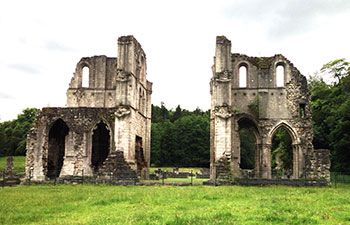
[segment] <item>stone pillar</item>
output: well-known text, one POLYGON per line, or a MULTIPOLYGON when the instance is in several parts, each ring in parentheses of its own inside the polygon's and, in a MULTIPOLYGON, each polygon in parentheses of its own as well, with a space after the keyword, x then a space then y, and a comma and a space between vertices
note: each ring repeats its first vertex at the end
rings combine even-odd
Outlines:
MULTIPOLYGON (((211 139, 213 144, 211 146, 211 172, 212 180, 216 169, 216 164, 219 160, 222 162, 230 162, 232 153, 232 117, 233 115, 231 105, 232 100, 231 97, 232 76, 231 53, 231 42, 223 36, 219 36, 216 40, 216 44, 215 63, 213 67, 213 77, 211 81, 211 139)), ((231 171, 235 170, 236 165, 230 163, 231 171)))
POLYGON ((264 178, 271 179, 271 145, 265 143, 261 145, 261 154, 262 158, 261 165, 261 178, 264 178))
POLYGON ((14 169, 13 158, 14 157, 10 156, 8 157, 7 158, 6 169, 5 174, 6 174, 11 177, 12 177, 14 173, 14 169))
POLYGON ((237 122, 238 121, 233 118, 231 118, 232 124, 232 132, 231 137, 232 135, 231 142, 231 172, 233 177, 241 177, 241 170, 240 166, 241 162, 241 154, 240 143, 239 126, 237 122))
POLYGON ((260 178, 261 176, 261 166, 262 162, 261 158, 262 160, 261 154, 262 150, 260 149, 262 149, 262 145, 260 144, 256 144, 255 147, 255 166, 254 170, 255 176, 256 178, 260 178))

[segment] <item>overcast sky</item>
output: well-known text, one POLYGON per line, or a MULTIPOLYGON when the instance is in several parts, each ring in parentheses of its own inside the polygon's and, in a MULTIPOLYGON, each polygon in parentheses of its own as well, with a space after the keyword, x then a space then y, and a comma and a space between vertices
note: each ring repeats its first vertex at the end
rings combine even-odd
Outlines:
POLYGON ((315 72, 324 64, 334 59, 343 58, 350 60, 350 32, 349 28, 350 14, 350 0, 297 0, 283 1, 279 0, 195 1, 188 0, 164 1, 135 1, 129 0, 115 1, 59 0, 61 1, 9 0, 0 2, 0 122, 13 119, 25 108, 30 107, 65 106, 67 89, 79 58, 97 55, 117 56, 117 37, 125 35, 134 35, 141 44, 147 56, 148 80, 153 82, 152 104, 160 105, 162 100, 168 108, 174 108, 179 104, 184 108, 192 110, 198 107, 206 111, 210 106, 209 84, 215 49, 215 39, 217 35, 224 35, 232 41, 232 52, 246 54, 252 56, 272 56, 276 54, 283 54, 306 76, 315 72))

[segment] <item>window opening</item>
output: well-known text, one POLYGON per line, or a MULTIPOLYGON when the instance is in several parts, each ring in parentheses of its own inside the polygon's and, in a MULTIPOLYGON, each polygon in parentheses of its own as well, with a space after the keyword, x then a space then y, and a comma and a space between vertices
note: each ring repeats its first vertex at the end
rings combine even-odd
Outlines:
POLYGON ((247 70, 246 66, 241 66, 239 69, 239 87, 242 88, 243 88, 247 87, 247 70))
POLYGON ((146 164, 143 151, 142 142, 142 138, 138 136, 136 136, 135 145, 135 158, 137 165, 137 174, 139 178, 141 175, 142 169, 146 167, 146 164))
POLYGON ((299 104, 299 117, 301 118, 305 118, 306 117, 305 104, 299 104))
POLYGON ((271 153, 271 167, 272 173, 271 173, 273 178, 282 178, 287 179, 292 178, 293 172, 293 157, 292 140, 290 135, 287 130, 283 127, 279 127, 273 136, 272 140, 271 153))
POLYGON ((284 66, 280 65, 279 64, 276 68, 276 86, 279 87, 283 87, 284 85, 284 66))
POLYGON ((82 73, 82 87, 89 87, 89 81, 90 71, 89 67, 85 66, 84 68, 83 66, 82 73))

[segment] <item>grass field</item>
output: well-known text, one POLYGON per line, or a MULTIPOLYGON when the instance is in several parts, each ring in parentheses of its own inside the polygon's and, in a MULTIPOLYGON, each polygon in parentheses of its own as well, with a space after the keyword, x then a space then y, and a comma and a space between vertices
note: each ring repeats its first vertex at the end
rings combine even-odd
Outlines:
MULTIPOLYGON (((268 187, 212 186, 190 186, 184 187, 166 186, 131 186, 81 185, 39 185, 10 187, 0 188, 0 224, 350 224, 350 184, 339 183, 336 188, 314 188, 275 186, 268 187)), ((14 157, 15 172, 24 173, 24 157, 14 157)), ((179 179, 169 178, 164 182, 190 182, 190 178, 186 179, 179 179)), ((0 162, 0 169, 6 169, 6 157, 1 157, 0 162)), ((192 168, 180 169, 181 172, 200 172, 192 168)), ((193 183, 200 183, 207 179, 194 179, 193 183)), ((162 170, 172 171, 172 168, 162 168, 162 170)), ((337 179, 348 179, 344 176, 337 179)))
MULTIPOLYGON (((15 156, 13 157, 14 161, 14 172, 19 173, 25 173, 25 156, 15 156)), ((4 170, 6 169, 7 157, 0 157, 0 170, 4 170)))
POLYGON ((0 224, 350 224, 350 187, 334 188, 298 188, 278 186, 267 187, 213 186, 193 186, 185 187, 163 186, 130 186, 80 185, 60 185, 54 186, 43 185, 39 186, 21 186, 0 188, 0 224))

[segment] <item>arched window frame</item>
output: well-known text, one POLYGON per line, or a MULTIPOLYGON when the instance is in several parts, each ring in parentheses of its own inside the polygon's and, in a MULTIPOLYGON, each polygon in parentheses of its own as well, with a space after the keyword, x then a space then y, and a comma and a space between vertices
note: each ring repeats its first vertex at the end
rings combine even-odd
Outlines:
POLYGON ((90 84, 90 68, 87 64, 83 64, 81 67, 81 87, 84 88, 89 88, 90 84))
POLYGON ((275 86, 278 87, 283 87, 285 86, 286 74, 286 70, 285 63, 281 62, 277 62, 279 63, 276 63, 275 70, 275 86), (279 73, 279 68, 283 69, 281 70, 283 71, 279 73), (282 79, 282 81, 279 80, 282 79))
POLYGON ((248 65, 245 63, 240 63, 238 66, 238 87, 241 88, 247 88, 248 86, 248 70, 249 72, 248 65), (245 68, 245 74, 241 74, 242 71, 240 70, 243 68, 245 68), (245 82, 244 79, 241 78, 245 78, 245 82))

